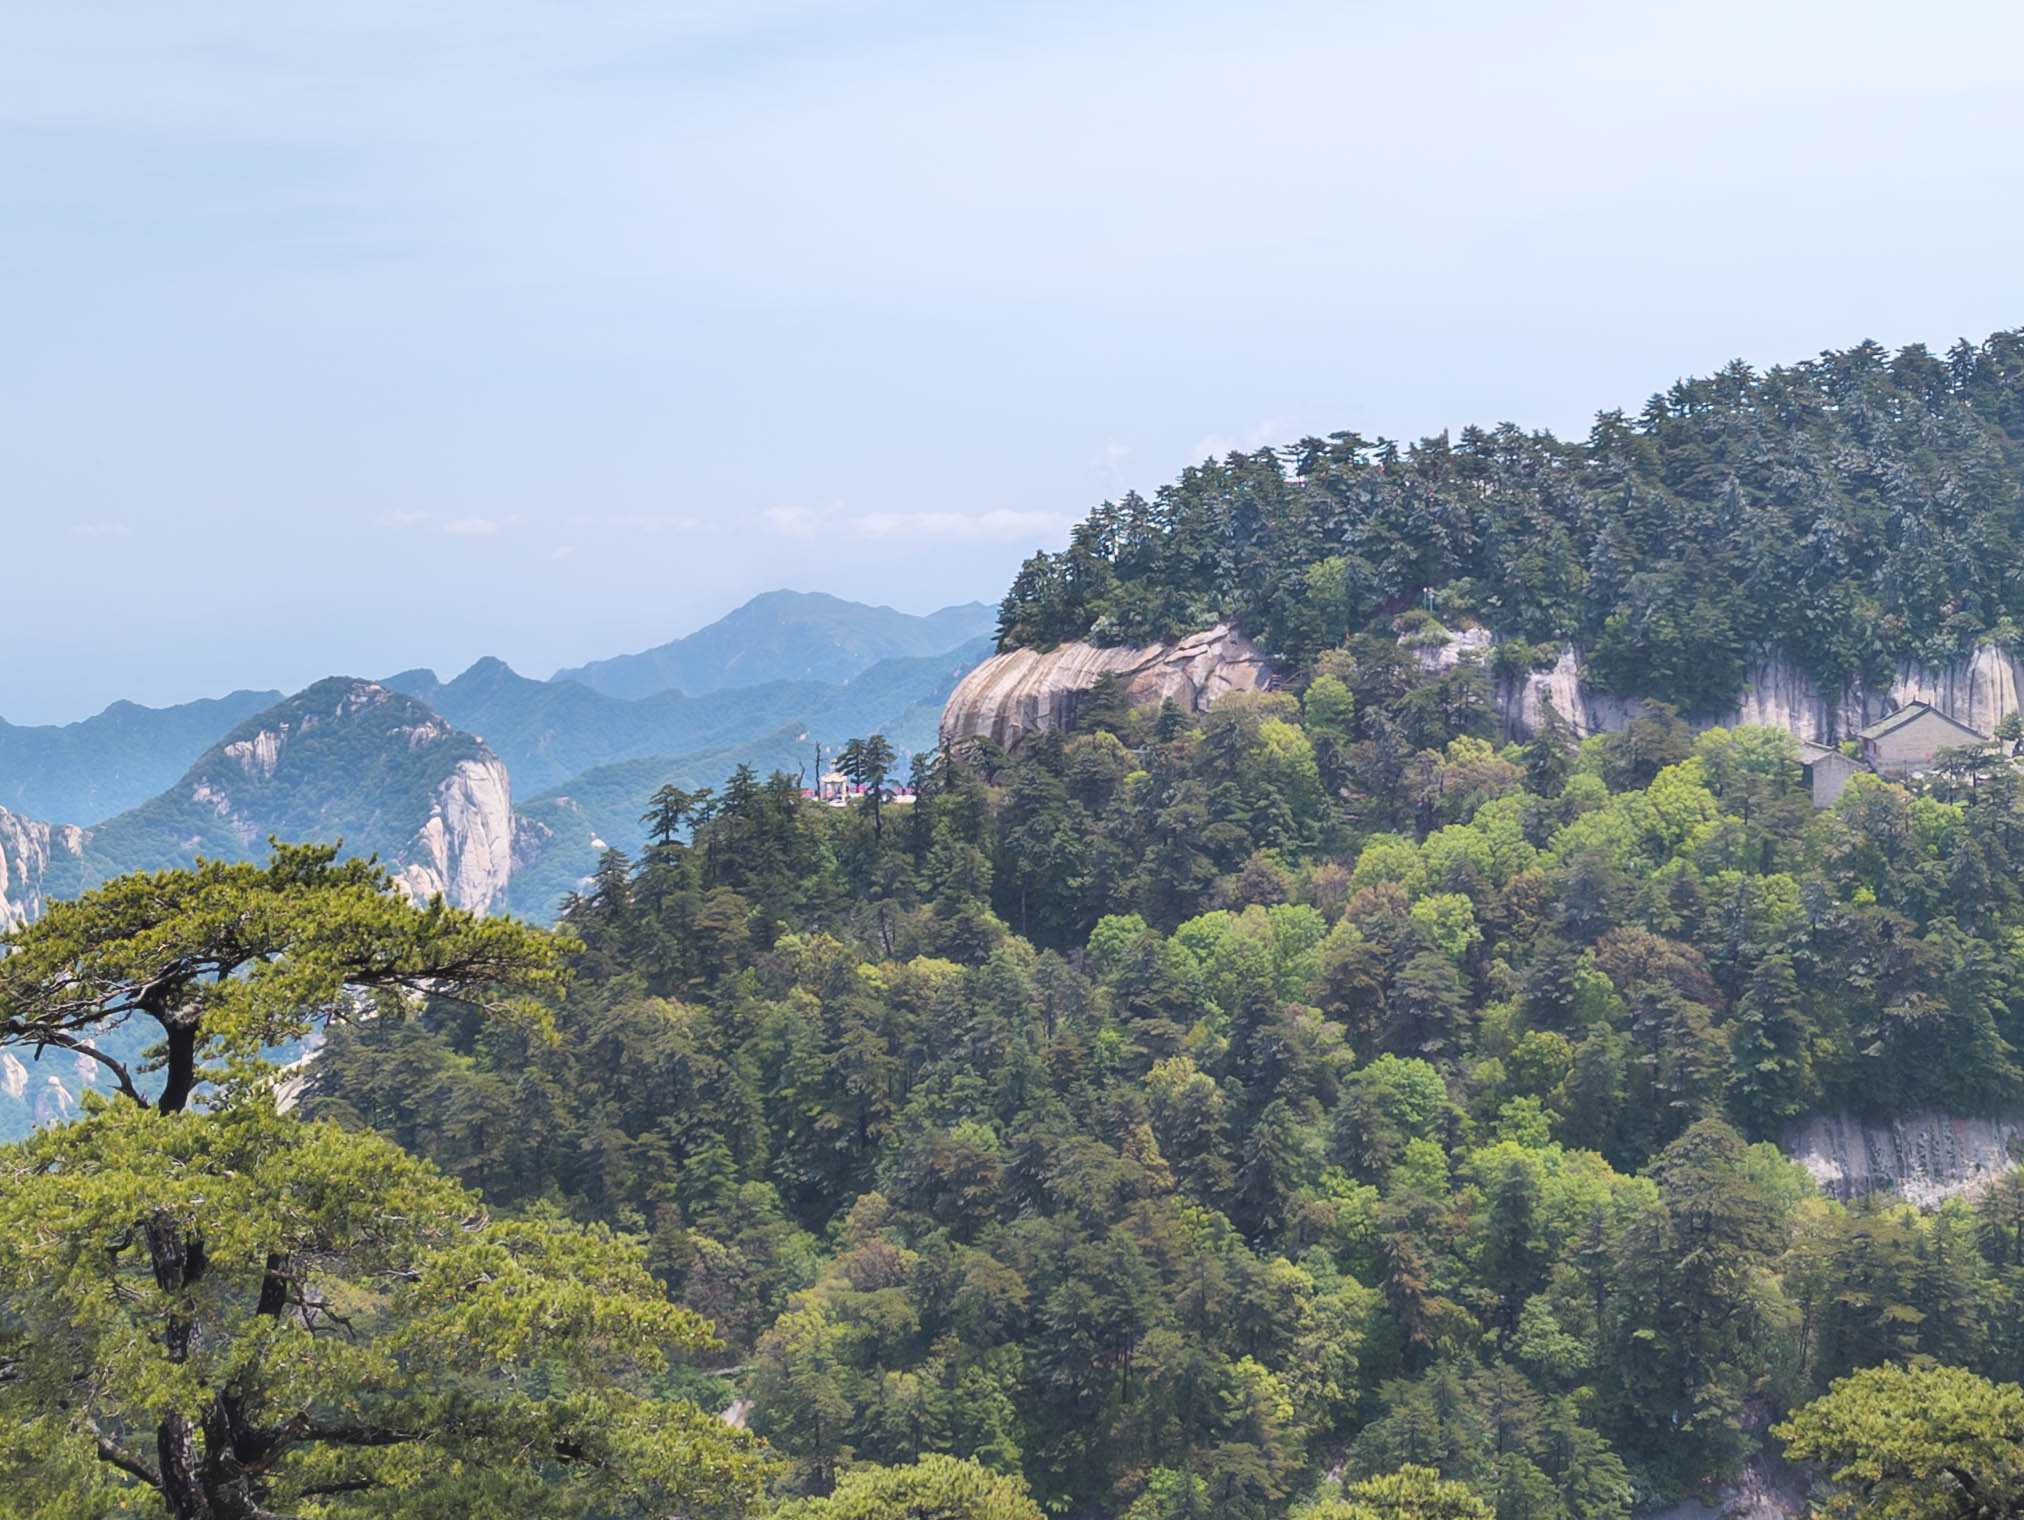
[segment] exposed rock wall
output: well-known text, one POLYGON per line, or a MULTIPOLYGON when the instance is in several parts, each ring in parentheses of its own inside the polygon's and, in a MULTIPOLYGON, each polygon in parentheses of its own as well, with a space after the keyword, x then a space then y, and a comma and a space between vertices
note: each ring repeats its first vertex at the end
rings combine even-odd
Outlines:
POLYGON ((1786 1153, 1805 1167, 1823 1191, 1844 1201, 1871 1193, 1889 1191, 1922 1206, 1934 1206, 1948 1197, 1973 1193, 2024 1158, 2024 1112, 1988 1118, 1959 1118, 1924 1110, 1886 1119, 1861 1119, 1849 1116, 1816 1116, 1786 1135, 1786 1153))
MULTIPOLYGON (((41 1064, 23 1060, 15 1051, 0 1052, 0 1136, 17 1139, 32 1129, 60 1122, 77 1112, 78 1099, 56 1071, 43 1069, 41 1064)), ((79 1083, 93 1081, 99 1069, 87 1056, 69 1058, 91 1070, 75 1074, 79 1083)))
POLYGON ((482 914, 504 901, 513 866, 514 816, 506 767, 496 757, 462 760, 437 789, 430 814, 397 864, 396 881, 419 900, 441 893, 451 904, 482 914))
MULTIPOLYGON (((2024 664, 2018 657, 1991 645, 1981 645, 1971 658, 1937 669, 1902 662, 1890 692, 1890 709, 1921 700, 1943 713, 1988 736, 2006 713, 2024 711, 2024 664)), ((1883 711, 1872 706, 1871 719, 1882 716, 1883 711)))
POLYGON ((1587 688, 1579 651, 1572 646, 1566 646, 1551 670, 1535 671, 1520 680, 1501 682, 1497 698, 1504 738, 1525 740, 1538 732, 1544 721, 1548 702, 1579 738, 1623 728, 1642 707, 1639 701, 1587 688))
POLYGON ((0 808, 0 933, 40 915, 45 900, 45 883, 53 855, 77 855, 87 834, 74 826, 45 824, 0 808))
MULTIPOLYGON (((1851 736, 1866 725, 1911 702, 1923 701, 1985 735, 1991 734, 2006 712, 2024 711, 2024 666, 2014 654, 1985 644, 1968 657, 1942 668, 1901 661, 1887 690, 1867 690, 1858 682, 1836 693, 1825 693, 1796 663, 1774 654, 1746 669, 1744 689, 1735 708, 1715 721, 1725 727, 1747 724, 1786 728, 1801 740, 1828 745, 1851 736)), ((1538 731, 1548 699, 1580 737, 1623 728, 1642 708, 1639 700, 1586 689, 1580 652, 1568 645, 1552 669, 1500 684, 1498 699, 1504 737, 1524 739, 1538 731)))
MULTIPOLYGON (((1225 623, 1175 643, 1126 648, 1071 642, 1046 653, 1023 649, 994 656, 973 670, 954 690, 941 717, 941 740, 979 733, 1011 748, 1027 733, 1072 723, 1076 698, 1106 672, 1123 676, 1133 706, 1171 699, 1201 711, 1228 691, 1262 689, 1270 682, 1270 664, 1256 646, 1225 623)), ((1828 746, 1908 703, 1919 700, 1987 735, 2007 712, 2024 711, 2024 661, 1993 645, 1982 645, 1970 656, 1943 668, 1901 661, 1887 690, 1867 690, 1858 682, 1836 693, 1825 693, 1795 662, 1774 653, 1749 666, 1736 707, 1714 721, 1722 726, 1759 725, 1785 728, 1802 740, 1828 746)), ((1503 738, 1520 741, 1539 731, 1549 701, 1580 737, 1622 729, 1643 709, 1641 700, 1587 687, 1581 651, 1573 645, 1563 647, 1553 667, 1499 683, 1497 697, 1503 738)), ((1470 629, 1414 653, 1427 670, 1447 669, 1466 655, 1486 656, 1494 644, 1484 630, 1470 629)))
POLYGON ((1188 709, 1205 710, 1229 692, 1266 689, 1271 677, 1270 663, 1256 646, 1226 623, 1174 643, 1125 648, 1071 642, 1045 653, 1023 648, 994 656, 969 673, 952 692, 941 717, 940 740, 945 744, 964 736, 981 735, 1011 749, 1028 733, 1071 725, 1077 698, 1108 673, 1122 677, 1131 706, 1154 705, 1170 699, 1188 709))

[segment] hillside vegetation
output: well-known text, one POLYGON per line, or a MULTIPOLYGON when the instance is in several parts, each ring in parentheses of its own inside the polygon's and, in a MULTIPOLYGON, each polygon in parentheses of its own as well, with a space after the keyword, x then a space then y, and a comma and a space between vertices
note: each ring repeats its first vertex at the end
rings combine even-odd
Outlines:
MULTIPOLYGON (((1682 383, 1635 420, 1607 415, 1581 446, 1505 430, 1399 449, 1345 435, 1205 465, 1152 501, 1108 506, 1023 572, 1001 610, 1005 645, 1162 638, 1234 617, 1276 655, 1274 689, 1134 709, 1116 673, 1075 694, 1072 726, 903 757, 880 735, 844 747, 858 801, 820 806, 769 749, 800 731, 693 760, 616 756, 528 810, 527 824, 613 845, 563 906, 559 936, 388 897, 389 878, 320 849, 112 887, 15 934, 0 967, 0 1044, 76 1046, 103 1006, 165 1032, 165 1096, 0 1152, 19 1228, 0 1231, 0 1333, 42 1399, 0 1444, 0 1492, 66 1492, 81 1515, 157 1488, 172 1516, 214 1514, 170 1493, 229 1495, 241 1514, 386 1515, 418 1484, 427 1512, 883 1520, 1619 1520, 1713 1488, 1768 1451, 1813 1462, 1822 1513, 1946 1520, 2014 1513, 2024 1491, 2024 1170, 2001 1170, 1937 1207, 1825 1197, 1779 1146, 1796 1120, 1826 1112, 1991 1114, 2024 1104, 2024 767, 1991 744, 1943 752, 1905 784, 1863 772, 1816 811, 1790 733, 1689 723, 1728 701, 1746 655, 1776 644, 1826 682, 1908 653, 1933 661, 2017 632, 2024 337, 2002 335, 1944 358, 1861 347, 1787 370, 1682 383), (1499 744, 1494 678, 1571 638, 1602 680, 1653 699, 1621 731, 1579 740, 1550 706, 1526 743, 1499 744), (315 1028, 327 1037, 290 1118, 238 1058, 315 1028), (1450 654, 1433 614, 1504 635, 1490 660, 1450 654)), ((586 699, 560 682, 548 712, 501 666, 468 681, 511 745, 559 743, 586 699)), ((393 799, 411 778, 384 758, 331 755, 393 799)), ((178 803, 163 833, 225 827, 178 803)))
POLYGON ((1873 343, 1759 374, 1740 364, 1655 394, 1639 414, 1602 413, 1585 443, 1499 426, 1400 445, 1343 432, 1200 465, 1154 495, 1104 504, 1075 529, 1067 549, 1028 560, 1000 609, 1001 648, 1080 638, 1129 644, 1176 637, 1229 615, 1294 667, 1370 620, 1428 602, 1444 621, 1475 620, 1517 643, 1583 645, 1590 680, 1706 715, 1732 707, 1751 653, 1779 648, 1830 691, 1862 672, 1876 684, 1899 657, 1945 664, 1987 637, 2018 648, 2024 608, 2024 332, 2005 332, 1938 356, 1914 345, 1893 356, 1873 343))
POLYGON ((175 787, 91 831, 83 863, 85 878, 96 881, 129 869, 158 869, 196 859, 241 860, 265 857, 268 836, 345 841, 348 851, 399 860, 430 811, 435 791, 459 762, 489 759, 482 741, 453 729, 422 703, 370 683, 331 677, 245 720, 198 758, 175 787))
POLYGON ((1736 1469, 1773 1421, 1854 1368, 1914 1356, 2012 1379, 2024 1371, 2024 1183, 2016 1176, 1937 1211, 1826 1200, 1774 1145, 1788 1120, 1819 1107, 1999 1107, 2024 1094, 2024 811, 2015 770, 1971 763, 1921 793, 1865 777, 1816 815, 1782 731, 1690 732, 1663 711, 1610 738, 1493 748, 1481 668, 1428 671, 1392 638, 1359 635, 1321 656, 1299 691, 1229 698, 1209 715, 1126 711, 1101 687, 1079 705, 1079 731, 1039 735, 1010 759, 980 744, 919 769, 917 804, 829 810, 744 770, 716 797, 663 792, 636 860, 614 852, 564 921, 585 943, 551 1043, 453 1013, 339 1032, 318 1067, 312 1110, 423 1152, 501 1208, 554 1209, 642 1234, 676 1298, 712 1321, 788 1493, 823 1493, 855 1470, 945 1452, 1015 1476, 1054 1511, 1138 1520, 1299 1515, 1306 1499, 1443 1481, 1502 1520, 1616 1516, 1736 1469))

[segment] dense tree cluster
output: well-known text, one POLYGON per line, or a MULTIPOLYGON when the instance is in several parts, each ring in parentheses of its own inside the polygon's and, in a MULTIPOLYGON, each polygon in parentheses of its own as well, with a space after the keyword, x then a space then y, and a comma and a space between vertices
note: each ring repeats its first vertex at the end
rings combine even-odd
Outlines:
POLYGON ((1013 756, 976 743, 915 766, 912 803, 828 809, 745 772, 715 796, 660 795, 637 862, 614 853, 565 918, 583 946, 549 1031, 439 1003, 418 1018, 341 1026, 317 1066, 310 1110, 425 1154, 504 1211, 609 1225, 639 1237, 678 1303, 710 1321, 736 1382, 794 1515, 904 1515, 907 1492, 947 1488, 950 1514, 1026 1514, 1002 1473, 1052 1512, 1149 1520, 1210 1516, 1606 1517, 1734 1468, 1777 1420, 1860 1368, 1930 1360, 2009 1380, 2024 1370, 2024 1180, 1936 1209, 1827 1199, 1771 1144, 1791 1118, 1819 1108, 1992 1107, 2024 1086, 2024 810, 2013 768, 1975 764, 1918 790, 1859 777, 1835 809, 1816 815, 1783 732, 1691 732, 1663 708, 1613 737, 1494 746, 1481 667, 1427 668, 1395 639, 1342 638, 1284 691, 1229 699, 1209 714, 1126 710, 1114 686, 1084 694, 1075 732, 1038 735, 1013 756))
POLYGON ((1000 647, 1170 639, 1229 616, 1293 665, 1371 621, 1429 602, 1448 621, 1471 617, 1517 645, 1581 644, 1601 685, 1713 714, 1733 703, 1752 653, 1778 647, 1828 689, 1907 657, 1945 663, 1989 637, 2017 646, 2024 608, 2024 333, 2006 332, 1938 356, 1916 345, 1895 355, 1869 343, 1759 375, 1740 363, 1654 396, 1636 417, 1604 412, 1582 444, 1503 426, 1401 446, 1342 433, 1201 464, 1148 500, 1134 493, 1091 513, 1062 552, 1038 554, 1022 568, 1001 609, 1000 647))

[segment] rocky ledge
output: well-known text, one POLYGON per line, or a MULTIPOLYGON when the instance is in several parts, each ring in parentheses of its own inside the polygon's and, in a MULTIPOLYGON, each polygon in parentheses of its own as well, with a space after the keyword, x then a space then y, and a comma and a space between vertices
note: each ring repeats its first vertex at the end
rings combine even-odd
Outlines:
POLYGON ((1961 1118, 1927 1110, 1886 1118, 1862 1119, 1843 1115, 1814 1117, 1786 1136, 1785 1151, 1808 1171, 1822 1191, 1843 1201, 1873 1193, 1890 1192, 1923 1207, 1935 1206, 1949 1197, 1974 1194, 2024 1157, 2024 1112, 1988 1118, 1961 1118))
POLYGON ((1171 644, 1159 643, 1136 647, 1104 647, 1081 642, 1065 643, 1046 653, 1024 648, 993 656, 971 671, 952 692, 940 720, 940 741, 945 744, 969 735, 984 736, 1010 749, 1032 732, 1072 726, 1077 699, 1106 674, 1122 679, 1129 704, 1135 707, 1156 705, 1170 699, 1185 708, 1204 711, 1229 692, 1262 690, 1270 683, 1271 667, 1263 652, 1226 622, 1171 644))
MULTIPOLYGON (((2014 654, 1993 645, 1984 645, 1950 666, 1934 667, 1901 661, 1887 687, 1877 689, 1853 683, 1839 692, 1825 693, 1795 662, 1773 653, 1747 668, 1736 708, 1717 720, 1726 728, 1746 724, 1786 728, 1801 740, 1827 745, 1852 736, 1868 724, 1911 702, 1922 701, 1983 734, 1992 734, 2005 714, 2024 710, 2024 666, 2014 654)), ((1501 683, 1496 697, 1506 739, 1523 739, 1539 731, 1548 701, 1581 737, 1622 728, 1643 708, 1639 700, 1589 688, 1579 650, 1568 645, 1552 668, 1501 683)), ((1488 648, 1472 631, 1457 635, 1449 642, 1458 656, 1463 647, 1488 648)))

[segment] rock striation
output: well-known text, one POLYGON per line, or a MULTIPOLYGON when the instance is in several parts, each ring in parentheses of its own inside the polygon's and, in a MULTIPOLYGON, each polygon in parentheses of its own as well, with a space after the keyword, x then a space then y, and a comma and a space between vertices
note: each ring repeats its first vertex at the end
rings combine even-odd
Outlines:
POLYGON ((1959 1118, 1928 1110, 1886 1118, 1860 1118, 1843 1115, 1815 1116, 1786 1135, 1786 1153, 1805 1168, 1824 1192, 1845 1202, 1871 1193, 1890 1192, 1921 1206, 1932 1207, 1950 1197, 1975 1193, 2024 1158, 2024 1112, 1985 1118, 1959 1118))
POLYGON ((1158 643, 1137 647, 1105 647, 1077 641, 1043 652, 1022 648, 991 656, 962 679, 945 703, 938 733, 942 744, 975 734, 1012 749, 1029 733, 1072 725, 1077 699, 1106 674, 1121 677, 1131 706, 1157 705, 1169 699, 1190 710, 1205 710, 1230 692, 1263 690, 1271 683, 1271 665, 1260 649, 1225 622, 1171 644, 1158 643))
MULTIPOLYGON (((939 732, 942 743, 970 734, 988 737, 1009 748, 1033 731, 1071 725, 1076 699, 1106 673, 1123 677, 1133 706, 1170 699, 1202 711, 1229 691, 1265 689, 1272 675, 1268 659, 1248 638, 1225 622, 1173 644, 1113 648, 1072 641, 1047 652, 1020 649, 993 656, 972 670, 955 689, 944 708, 939 732)), ((1923 701, 1983 734, 1991 734, 2007 712, 2024 712, 2024 660, 1994 645, 1981 645, 1969 656, 1942 668, 1901 661, 1888 687, 1870 690, 1858 681, 1837 692, 1825 692, 1793 661, 1773 652, 1749 666, 1736 707, 1712 721, 1722 726, 1757 725, 1785 728, 1803 741, 1830 746, 1910 702, 1923 701)), ((1503 739, 1524 740, 1540 730, 1549 702, 1579 737, 1620 730, 1644 709, 1640 699, 1591 688, 1579 647, 1567 644, 1550 667, 1499 681, 1496 696, 1503 739)), ((1466 629, 1413 652, 1424 669, 1445 670, 1465 658, 1488 658, 1495 642, 1484 629, 1466 629)))
POLYGON ((452 904, 483 914, 504 903, 514 863, 516 819, 505 764, 489 754, 481 758, 461 760, 436 789, 430 813, 408 846, 396 855, 394 879, 408 893, 421 901, 440 893, 452 904))
MULTIPOLYGON (((2009 712, 2024 712, 2024 662, 1995 645, 1981 645, 1969 656, 1942 668, 1901 661, 1888 688, 1872 690, 1856 682, 1837 692, 1824 692, 1796 663, 1778 654, 1769 655, 1749 666, 1736 708, 1714 720, 1719 726, 1758 725, 1785 728, 1803 741, 1830 746, 1910 702, 1922 701, 1987 736, 2009 712)), ((1587 688, 1579 649, 1567 645, 1552 668, 1499 683, 1498 702, 1504 738, 1522 740, 1539 731, 1548 701, 1580 737, 1622 729, 1642 708, 1640 700, 1587 688)), ((1467 633, 1454 640, 1459 649, 1467 633)))
POLYGON ((55 883, 51 875, 74 875, 75 863, 87 834, 73 825, 49 825, 0 808, 0 933, 38 916, 55 883))

